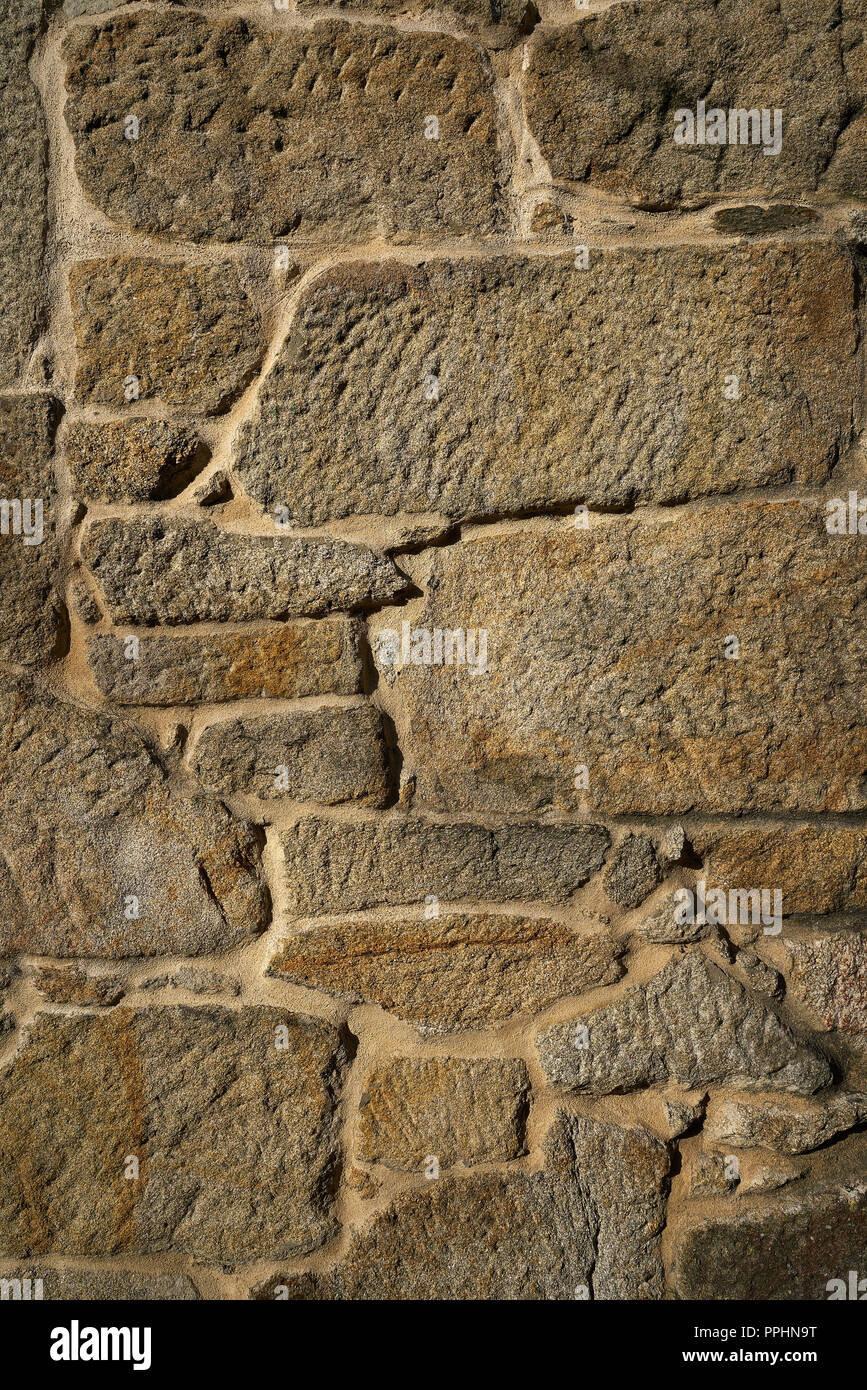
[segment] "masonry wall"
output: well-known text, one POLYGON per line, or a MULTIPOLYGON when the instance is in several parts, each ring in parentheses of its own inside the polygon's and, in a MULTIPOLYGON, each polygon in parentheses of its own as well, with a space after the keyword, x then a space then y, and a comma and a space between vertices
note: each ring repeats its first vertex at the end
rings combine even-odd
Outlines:
POLYGON ((867 1275, 867 746, 864 687, 867 484, 860 440, 867 59, 863 0, 656 0, 590 5, 502 0, 129 4, 8 0, 0 20, 3 198, 0 208, 0 761, 0 1280, 43 1278, 46 1298, 827 1299, 854 1270, 867 1275))

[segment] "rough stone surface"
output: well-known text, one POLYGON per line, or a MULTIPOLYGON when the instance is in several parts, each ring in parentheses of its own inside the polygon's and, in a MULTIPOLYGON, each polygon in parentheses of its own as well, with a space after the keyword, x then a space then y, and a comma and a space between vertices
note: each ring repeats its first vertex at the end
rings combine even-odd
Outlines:
POLYGON ((678 1298, 696 1300, 828 1300, 830 1279, 846 1279, 851 1268, 862 1271, 867 1261, 867 1189, 860 1182, 816 1191, 806 1196, 778 1198, 773 1204, 749 1213, 728 1216, 693 1225, 679 1238, 674 1265, 675 1286, 678 1298))
POLYGON ((134 420, 99 423, 77 420, 71 423, 65 439, 65 457, 70 470, 73 490, 79 497, 104 502, 143 501, 176 495, 191 480, 199 460, 204 461, 202 446, 194 430, 143 417, 134 420))
POLYGON ((48 956, 145 956, 160 952, 193 955, 226 949, 261 930, 268 921, 268 895, 261 876, 258 836, 248 825, 231 817, 219 802, 206 797, 188 798, 173 792, 142 735, 120 721, 38 694, 33 688, 6 682, 0 688, 0 821, 4 856, 0 868, 0 954, 19 951, 48 956))
POLYGON ((362 920, 306 928, 283 940, 270 965, 270 974, 355 1001, 376 1003, 427 1033, 497 1025, 517 1015, 536 1013, 556 1001, 616 981, 624 971, 618 960, 620 948, 608 934, 575 933, 555 921, 498 915, 466 915, 446 913, 432 919, 362 920))
POLYGON ((113 518, 95 521, 86 532, 81 551, 99 583, 114 622, 139 624, 238 621, 323 614, 338 608, 354 608, 396 596, 406 585, 392 562, 378 552, 341 541, 252 536, 224 531, 209 521, 146 519, 127 521, 113 518))
POLYGON ((438 262, 421 267, 352 264, 325 272, 305 289, 288 337, 262 388, 257 408, 240 435, 236 463, 248 491, 266 506, 286 505, 299 525, 316 525, 331 517, 370 513, 441 512, 459 518, 514 513, 577 502, 620 507, 636 500, 664 502, 765 484, 822 481, 851 433, 856 387, 853 269, 846 254, 828 244, 690 249, 593 251, 589 270, 575 269, 574 256, 438 262), (726 399, 727 377, 738 374, 740 399, 726 399))
POLYGON ((356 622, 340 616, 316 621, 292 621, 261 631, 223 631, 206 635, 166 636, 156 633, 139 638, 138 660, 126 659, 124 637, 101 633, 87 640, 87 654, 98 689, 117 703, 168 706, 206 701, 219 703, 237 699, 260 697, 296 698, 327 694, 350 695, 360 692, 362 666, 356 622))
POLYGON ((190 1279, 183 1275, 144 1274, 121 1269, 54 1269, 47 1266, 27 1264, 7 1267, 0 1274, 0 1298, 14 1299, 18 1291, 14 1281, 23 1281, 31 1279, 31 1297, 34 1280, 42 1279, 42 1296, 45 1301, 189 1301, 198 1299, 199 1295, 190 1279))
POLYGON ((409 571, 426 596, 411 608, 415 628, 486 630, 487 671, 473 676, 466 665, 385 666, 381 633, 398 630, 407 610, 376 614, 373 647, 386 679, 383 698, 397 725, 406 774, 415 776, 418 804, 449 811, 492 809, 516 812, 582 804, 592 812, 677 814, 693 808, 716 812, 856 810, 867 805, 864 771, 867 748, 863 680, 867 650, 863 537, 828 535, 823 507, 812 503, 742 501, 655 520, 615 518, 583 531, 563 521, 478 533, 460 543, 428 551, 409 571), (575 790, 575 770, 587 767, 587 790, 575 790), (740 642, 739 656, 727 660, 732 635, 740 642))
POLYGON ((713 221, 716 230, 727 234, 769 236, 775 233, 794 229, 807 225, 816 220, 817 214, 810 208, 784 204, 775 204, 768 207, 752 205, 722 208, 715 211, 713 221))
POLYGON ((382 717, 372 705, 352 707, 328 707, 218 722, 207 726, 200 734, 191 755, 191 765, 204 788, 224 794, 243 794, 268 799, 283 796, 332 804, 350 800, 381 807, 389 798, 390 786, 382 717))
POLYGON ((33 984, 42 997, 51 1003, 60 1004, 67 1003, 82 1007, 111 1006, 119 1002, 126 990, 123 980, 115 975, 95 975, 87 972, 79 966, 42 966, 34 972, 33 984))
POLYGON ((853 929, 840 932, 826 932, 806 941, 798 940, 790 943, 790 985, 793 993, 819 1017, 822 1027, 862 1036, 867 1035, 867 935, 853 929))
POLYGON ((105 260, 77 262, 71 270, 69 284, 78 355, 75 390, 78 401, 122 409, 127 404, 153 399, 169 407, 210 414, 225 409, 251 379, 262 351, 258 313, 241 286, 234 263, 194 266, 117 256, 105 260))
POLYGON ((42 0, 7 0, 0 18, 0 154, 3 169, 4 193, 0 215, 0 386, 9 385, 25 367, 44 322, 46 285, 45 258, 47 195, 47 142, 41 104, 28 67, 42 23, 42 0))
POLYGON ((523 1062, 497 1059, 485 1060, 437 1059, 418 1060, 397 1059, 366 1076, 359 1114, 359 1157, 365 1162, 380 1163, 395 1169, 423 1169, 430 1155, 436 1156, 440 1167, 509 1161, 525 1151, 524 1134, 530 1080, 523 1062))
MULTIPOLYGON (((444 15, 479 37, 488 49, 497 49, 513 45, 522 34, 531 32, 537 16, 532 0, 480 0, 448 0, 447 4, 437 3, 437 0, 336 0, 336 8, 355 14, 371 14, 393 18, 429 18, 435 23, 435 14, 444 15)), ((318 5, 319 0, 298 0, 298 11, 303 13, 318 5)))
POLYGON ((646 985, 630 988, 618 1001, 537 1034, 537 1044, 545 1073, 552 1084, 571 1090, 600 1094, 625 1091, 669 1081, 688 1088, 719 1084, 746 1090, 776 1089, 809 1095, 833 1080, 825 1057, 806 1041, 801 1039, 762 1002, 698 954, 671 962, 646 985), (580 1028, 588 1029, 586 1045, 580 1028))
POLYGON ((143 13, 72 31, 65 43, 68 97, 66 119, 76 144, 76 169, 88 198, 112 219, 143 231, 225 241, 295 236, 313 240, 366 241, 381 236, 398 237, 490 232, 499 226, 499 160, 491 76, 472 45, 447 36, 331 21, 282 33, 244 20, 143 13), (131 112, 140 117, 139 139, 124 139, 124 119, 131 112), (425 138, 426 116, 438 116, 439 138, 425 138))
POLYGON ((863 198, 867 182, 867 114, 864 103, 865 71, 864 14, 861 0, 784 0, 772 6, 757 0, 649 0, 640 3, 618 4, 569 28, 544 30, 531 42, 529 62, 521 83, 528 122, 556 179, 584 182, 655 205, 718 192, 765 190, 794 196, 820 188, 863 198), (674 139, 676 110, 696 108, 703 98, 708 108, 782 110, 782 144, 776 156, 765 156, 762 144, 678 145, 674 139))
POLYGON ((62 644, 62 611, 57 589, 59 559, 57 501, 52 463, 53 444, 59 404, 47 395, 24 396, 0 396, 0 498, 10 503, 10 514, 0 519, 7 534, 0 534, 0 660, 30 665, 50 661, 62 644), (37 502, 42 501, 41 542, 37 502), (17 519, 12 503, 19 503, 17 519), (32 535, 23 534, 25 525, 32 535))
POLYGON ((237 996, 242 990, 238 982, 214 971, 185 967, 179 970, 167 975, 152 977, 142 983, 141 988, 147 990, 158 990, 169 988, 184 990, 199 995, 227 993, 237 996))
POLYGON ((867 1119, 867 1095, 842 1093, 833 1096, 820 1106, 768 1099, 757 1101, 723 1100, 710 1112, 704 1129, 705 1140, 744 1148, 761 1147, 792 1154, 803 1153, 819 1148, 867 1119))
POLYGON ((254 1297, 273 1298, 275 1282, 287 1286, 290 1299, 407 1300, 573 1300, 580 1285, 595 1299, 657 1299, 664 1293, 659 1240, 669 1179, 669 1157, 664 1145, 644 1131, 565 1115, 556 1122, 546 1144, 546 1171, 528 1176, 440 1179, 426 1190, 405 1193, 353 1238, 348 1254, 334 1269, 321 1274, 290 1275, 259 1286, 254 1297))
POLYGON ((746 829, 710 828, 695 835, 695 847, 703 856, 708 885, 726 888, 742 886, 782 889, 785 914, 825 914, 841 910, 867 908, 867 831, 847 827, 806 825, 782 827, 751 827, 746 829))
POLYGON ((648 835, 628 835, 616 848, 611 865, 603 880, 606 893, 619 906, 629 909, 639 906, 658 884, 660 872, 652 841, 648 835))
POLYGON ((305 817, 282 836, 292 898, 297 912, 345 912, 374 906, 420 902, 430 895, 445 899, 479 898, 497 902, 542 899, 564 903, 601 865, 609 840, 607 831, 599 825, 504 825, 492 830, 471 823, 447 824, 396 817, 352 823, 305 817))
POLYGON ((25 1046, 0 1080, 0 1250, 5 1256, 146 1253, 172 1249, 205 1261, 229 1264, 246 1259, 283 1257, 315 1248, 332 1234, 331 1187, 338 1150, 333 1104, 345 1056, 336 1031, 323 1022, 264 1007, 230 1010, 177 1007, 136 1013, 123 1009, 101 1018, 41 1016, 33 1023, 25 1046), (122 1175, 128 1154, 140 1157, 139 1179, 132 1181, 122 1175), (275 1030, 285 1027, 286 1048, 275 1047, 275 1030), (39 1173, 38 1194, 29 1174, 39 1173))

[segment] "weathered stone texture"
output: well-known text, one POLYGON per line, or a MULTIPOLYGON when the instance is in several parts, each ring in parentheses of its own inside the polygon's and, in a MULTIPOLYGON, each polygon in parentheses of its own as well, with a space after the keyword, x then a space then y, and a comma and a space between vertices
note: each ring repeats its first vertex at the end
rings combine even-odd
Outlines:
MULTIPOLYGON (((352 13, 369 14, 391 18, 422 18, 437 23, 436 16, 444 16, 448 22, 456 23, 477 35, 489 49, 499 49, 514 44, 522 34, 531 32, 536 17, 532 0, 450 0, 446 3, 440 3, 436 0, 336 0, 336 8, 352 13)), ((319 0, 298 0, 298 10, 302 13, 318 5, 319 0)))
POLYGON ((345 912, 383 904, 394 905, 423 901, 429 894, 444 899, 478 898, 498 902, 539 898, 563 903, 601 866, 609 839, 607 831, 599 825, 504 825, 492 830, 468 823, 444 824, 395 816, 386 820, 370 820, 354 823, 305 817, 282 836, 292 898, 297 912, 345 912))
POLYGON ((315 1248, 332 1234, 331 1197, 338 1146, 334 1106, 345 1058, 336 1030, 320 1021, 262 1007, 237 1010, 179 1008, 120 1011, 104 1018, 41 1016, 34 1022, 25 1045, 0 1081, 0 1252, 5 1255, 150 1253, 171 1249, 205 1261, 228 1264, 255 1258, 279 1258, 315 1248), (123 1177, 128 1155, 139 1157, 138 1180, 123 1177), (281 1027, 288 1046, 274 1046, 281 1027))
POLYGON ((221 631, 207 635, 167 636, 156 633, 140 637, 137 660, 126 659, 124 637, 101 633, 87 640, 88 659, 98 688, 115 703, 166 706, 260 697, 296 698, 326 694, 351 695, 360 692, 362 668, 358 626, 353 620, 339 616, 320 620, 287 622, 261 631, 221 631))
POLYGON ((529 124, 555 179, 589 183, 614 193, 627 194, 652 206, 697 196, 759 189, 793 196, 819 188, 863 198, 867 186, 867 116, 864 99, 867 58, 862 0, 783 0, 774 6, 755 0, 641 0, 637 3, 615 5, 568 28, 543 29, 531 43, 529 63, 522 78, 522 95, 529 124), (782 143, 776 155, 765 155, 762 143, 730 143, 716 144, 677 145, 674 139, 676 110, 696 108, 703 99, 708 109, 782 110, 782 143))
POLYGON ((74 1268, 56 1269, 41 1265, 6 1266, 5 1271, 0 1270, 0 1298, 15 1299, 18 1289, 13 1281, 21 1281, 23 1296, 24 1281, 31 1280, 31 1298, 37 1278, 42 1281, 42 1298, 46 1301, 190 1301, 199 1299, 199 1295, 190 1279, 183 1275, 144 1274, 128 1270, 111 1268, 84 1269, 74 1268))
POLYGON ((79 497, 104 502, 143 501, 175 495, 192 479, 198 458, 203 458, 203 447, 193 430, 142 417, 126 421, 96 423, 76 419, 70 424, 65 441, 65 455, 74 491, 79 497))
POLYGON ((744 1148, 761 1147, 792 1154, 803 1153, 820 1148, 839 1135, 853 1129, 867 1118, 867 1094, 835 1094, 820 1105, 799 1104, 793 1101, 764 1098, 760 1100, 723 1100, 710 1111, 703 1131, 705 1139, 711 1142, 744 1148))
POLYGON ((50 1003, 59 1004, 67 1003, 82 1007, 114 1006, 123 996, 127 987, 118 975, 98 975, 89 973, 77 965, 40 967, 34 972, 33 985, 42 997, 50 1003))
POLYGON ((47 395, 9 396, 0 396, 0 496, 10 509, 0 519, 5 534, 0 534, 0 659, 30 666, 50 661, 63 643, 62 608, 57 590, 59 559, 57 499, 52 460, 55 430, 59 411, 58 403, 47 395))
POLYGON ((39 97, 28 67, 42 23, 43 0, 7 0, 0 18, 0 157, 3 169, 4 194, 0 214, 0 385, 8 385, 24 368, 44 322, 46 291, 47 140, 39 97))
POLYGON ((395 1169, 423 1169, 430 1155, 436 1156, 440 1167, 509 1161, 524 1152, 524 1127, 528 1103, 529 1079, 523 1062, 497 1059, 490 1060, 438 1059, 419 1060, 399 1059, 382 1066, 366 1077, 359 1115, 359 1157, 365 1162, 380 1163, 395 1169))
POLYGON ((443 810, 530 810, 583 804, 596 813, 647 813, 863 809, 867 801, 863 772, 867 750, 863 675, 867 658, 864 546, 862 537, 829 535, 818 504, 747 501, 684 513, 673 520, 613 519, 583 531, 562 520, 478 535, 430 552, 408 568, 426 595, 412 610, 412 623, 421 629, 485 629, 488 670, 473 676, 466 665, 386 666, 377 633, 399 629, 407 610, 377 614, 372 645, 386 680, 383 699, 397 723, 406 772, 415 776, 419 804, 443 810), (588 790, 576 791, 574 773, 583 764, 588 770, 588 790), (727 641, 734 634, 740 643, 739 657, 726 659, 727 641))
POLYGON ((809 1095, 832 1081, 831 1067, 816 1047, 796 1034, 762 1001, 699 954, 671 962, 646 985, 630 988, 619 1000, 536 1035, 543 1068, 552 1084, 571 1090, 600 1094, 627 1091, 669 1080, 688 1089, 716 1084, 747 1090, 775 1089, 809 1095))
POLYGON ((191 755, 191 765, 204 788, 224 794, 242 794, 268 799, 285 795, 301 801, 317 801, 329 804, 350 801, 381 807, 389 798, 390 782, 382 717, 372 705, 352 707, 332 707, 224 721, 207 726, 198 738, 191 755))
POLYGON ((846 1279, 851 1268, 862 1271, 867 1263, 867 1189, 860 1183, 820 1189, 803 1197, 782 1197, 770 1205, 748 1213, 727 1216, 692 1225, 679 1240, 673 1266, 677 1297, 695 1300, 828 1300, 831 1279, 846 1279))
POLYGON ((268 895, 260 872, 258 835, 247 824, 233 819, 218 801, 205 797, 187 798, 173 791, 142 736, 124 723, 38 694, 33 688, 6 682, 0 690, 0 821, 4 854, 0 868, 0 954, 22 951, 44 956, 145 956, 160 953, 195 955, 226 949, 261 930, 268 921, 268 895))
POLYGON ((248 490, 266 506, 286 505, 299 524, 315 525, 330 517, 369 513, 440 512, 462 518, 551 508, 572 502, 620 507, 636 500, 663 502, 789 481, 820 483, 851 435, 856 396, 853 269, 846 254, 828 244, 593 252, 589 270, 575 269, 574 256, 439 262, 420 267, 352 264, 325 272, 304 291, 285 345, 266 379, 255 411, 239 437, 237 466, 248 490), (740 399, 725 398, 729 374, 738 375, 740 399))
POLYGON ((646 835, 628 835, 617 847, 610 867, 603 880, 606 893, 619 906, 629 909, 637 907, 655 888, 661 876, 652 840, 646 835))
POLYGON ((447 36, 331 21, 281 32, 242 19, 143 13, 72 31, 65 44, 69 98, 65 115, 76 145, 76 170, 89 199, 111 218, 140 230, 224 241, 292 237, 364 242, 380 236, 398 237, 489 232, 499 226, 499 164, 492 78, 472 45, 447 36), (139 139, 124 139, 124 119, 131 112, 140 118, 139 139), (439 138, 425 138, 427 116, 439 118, 439 138))
POLYGON ((853 927, 842 932, 828 931, 807 940, 796 940, 789 943, 790 961, 790 985, 792 992, 818 1016, 822 1027, 860 1036, 867 1036, 867 935, 853 927))
POLYGON ((78 355, 75 390, 78 401, 120 408, 153 398, 168 407, 209 414, 225 409, 251 379, 262 351, 258 313, 242 287, 233 262, 210 266, 194 266, 117 256, 105 260, 77 262, 71 270, 69 284, 78 355))
POLYGON ((312 987, 358 1002, 372 1002, 408 1021, 424 1033, 495 1026, 517 1015, 537 1013, 557 1000, 614 982, 624 973, 618 959, 621 948, 608 933, 577 933, 555 921, 489 914, 472 916, 445 912, 431 919, 361 920, 305 928, 282 941, 271 963, 269 972, 294 983, 312 987))
POLYGON ((383 555, 365 547, 335 540, 311 540, 224 532, 212 522, 152 518, 128 521, 113 518, 95 521, 86 531, 81 552, 104 593, 111 617, 116 623, 173 624, 218 621, 235 622, 322 614, 338 608, 353 608, 390 599, 407 587, 393 563, 383 555))
POLYGON ((427 1190, 406 1193, 353 1237, 347 1256, 333 1269, 321 1274, 291 1275, 258 1287, 255 1297, 272 1298, 275 1283, 284 1284, 293 1299, 407 1300, 570 1300, 576 1297, 658 1300, 664 1288, 659 1246, 670 1167, 666 1146, 646 1132, 564 1115, 555 1124, 547 1142, 545 1172, 528 1176, 440 1179, 427 1190))
POLYGON ((744 829, 710 828, 696 832, 694 839, 696 850, 703 855, 708 886, 775 888, 783 890, 783 910, 787 914, 825 914, 837 911, 867 908, 867 831, 845 827, 806 825, 804 826, 752 827, 744 829))

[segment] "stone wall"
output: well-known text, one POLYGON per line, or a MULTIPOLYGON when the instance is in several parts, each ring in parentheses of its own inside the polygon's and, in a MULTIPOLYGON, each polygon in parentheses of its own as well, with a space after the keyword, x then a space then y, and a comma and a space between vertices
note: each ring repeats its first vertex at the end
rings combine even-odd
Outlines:
POLYGON ((4 197, 0 214, 0 615, 0 1292, 41 1277, 47 1298, 249 1299, 828 1299, 853 1270, 867 1277, 867 734, 865 728, 867 481, 859 440, 862 253, 867 249, 867 53, 864 0, 442 0, 213 0, 116 6, 108 0, 7 0, 0 23, 4 197))

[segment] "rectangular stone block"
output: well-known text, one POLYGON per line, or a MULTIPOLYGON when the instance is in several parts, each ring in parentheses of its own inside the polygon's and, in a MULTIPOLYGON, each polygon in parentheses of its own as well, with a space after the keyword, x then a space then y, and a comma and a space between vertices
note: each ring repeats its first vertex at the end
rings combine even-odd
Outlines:
POLYGON ((841 931, 822 931, 803 939, 799 938, 787 943, 789 958, 789 986, 794 997, 802 1002, 823 1028, 837 1030, 861 1040, 867 1033, 867 934, 857 929, 864 919, 854 919, 841 931))
POLYGON ((127 420, 96 423, 80 419, 71 421, 65 435, 65 458, 70 471, 73 491, 79 498, 104 502, 138 502, 174 496, 186 486, 207 458, 207 450, 191 429, 144 417, 127 420))
POLYGON ((588 531, 562 520, 485 531, 402 562, 426 596, 415 604, 375 615, 370 638, 382 677, 382 702, 395 721, 406 774, 416 777, 417 804, 445 811, 493 809, 514 812, 579 806, 598 814, 781 811, 857 811, 867 806, 867 728, 863 690, 867 643, 864 537, 828 533, 822 504, 749 501, 659 517, 603 518, 588 531), (486 633, 486 669, 435 658, 431 635, 458 629, 486 633), (402 630, 407 621, 421 636, 404 656, 402 630))
POLYGON ((167 1251, 226 1266, 245 1260, 283 1257, 312 1250, 334 1233, 331 1174, 340 1148, 334 1108, 347 1059, 338 1031, 321 1021, 266 1007, 231 1009, 174 1007, 135 1012, 123 1009, 102 1017, 41 1015, 32 1023, 22 1049, 0 1079, 0 1253, 7 1256, 146 1254, 167 1251), (130 1159, 137 1159, 137 1174, 130 1176, 130 1159))
POLYGON ((600 825, 503 825, 493 830, 467 823, 444 824, 397 816, 353 822, 305 817, 282 835, 291 897, 298 913, 345 912, 372 906, 423 902, 427 896, 456 900, 474 898, 498 901, 544 899, 562 903, 601 866, 609 841, 608 832, 600 825))
POLYGON ((70 273, 69 286, 78 355, 74 391, 79 402, 120 408, 153 399, 167 407, 204 414, 224 411, 253 377, 263 349, 258 312, 242 287, 234 262, 205 266, 194 266, 118 256, 107 259, 76 262, 70 273))
POLYGON ((557 1000, 615 982, 623 973, 621 944, 606 931, 575 931, 554 920, 490 914, 469 915, 443 912, 433 917, 359 920, 308 926, 281 941, 268 972, 293 983, 324 991, 355 1002, 374 1003, 428 1033, 495 1026, 518 1015, 537 1013, 557 1000))
POLYGON ((867 64, 862 0, 784 0, 772 5, 756 0, 641 0, 631 4, 616 4, 571 26, 540 30, 531 42, 520 86, 529 125, 555 180, 585 182, 657 209, 709 195, 751 190, 801 196, 819 189, 862 198, 867 190, 867 64), (686 111, 695 117, 692 127, 677 113, 686 111))
POLYGON ((465 519, 578 504, 621 507, 635 501, 674 502, 697 496, 794 481, 812 485, 824 479, 851 436, 857 398, 855 295, 852 262, 836 245, 813 243, 644 250, 592 249, 586 270, 564 256, 431 262, 423 266, 349 264, 327 271, 304 290, 288 336, 237 442, 237 466, 247 490, 267 508, 284 504, 299 525, 316 525, 334 516, 434 512, 465 519))
POLYGON ((529 1079, 524 1063, 516 1060, 439 1058, 426 1060, 396 1059, 367 1075, 361 1100, 358 1127, 359 1157, 365 1162, 380 1163, 395 1169, 423 1170, 432 1155, 440 1167, 509 1161, 524 1152, 525 1124, 528 1107, 529 1079))
POLYGON ((833 825, 765 825, 733 829, 712 826, 695 831, 692 842, 702 858, 709 887, 776 889, 782 890, 784 915, 826 914, 839 911, 867 909, 867 830, 833 825))
POLYGON ((191 238, 267 240, 286 237, 341 242, 493 232, 500 226, 500 169, 492 75, 474 45, 447 36, 331 21, 282 31, 237 18, 143 12, 72 30, 65 43, 68 99, 65 116, 76 147, 76 170, 88 197, 108 217, 139 230, 191 238), (125 119, 131 112, 139 118, 139 138, 125 139, 125 119))
POLYGON ((224 795, 240 794, 268 799, 288 796, 301 801, 318 801, 329 805, 350 800, 373 806, 385 805, 391 790, 387 754, 381 714, 370 704, 352 707, 330 707, 227 720, 207 725, 197 738, 189 759, 201 785, 224 795))
POLYGON ((25 683, 0 682, 0 843, 0 958, 18 953, 54 957, 143 957, 161 954, 194 956, 228 949, 262 930, 269 919, 269 897, 260 866, 261 833, 234 817, 213 797, 185 795, 172 786, 144 737, 129 724, 66 701, 55 700, 25 683))
POLYGON ((360 692, 362 668, 357 621, 340 616, 332 618, 292 621, 259 631, 221 631, 185 636, 156 633, 140 636, 136 659, 127 659, 124 635, 100 634, 87 639, 87 654, 98 688, 115 703, 168 706, 261 697, 295 698, 327 694, 350 695, 360 692))
POLYGON ((126 520, 112 518, 92 522, 82 539, 82 556, 101 586, 111 618, 115 623, 176 625, 200 622, 236 622, 323 614, 337 608, 352 609, 393 598, 408 586, 390 559, 379 552, 338 540, 308 540, 280 536, 254 536, 226 531, 207 521, 161 518, 126 520))
POLYGON ((51 661, 61 640, 62 609, 57 589, 59 560, 57 500, 52 458, 59 403, 47 395, 0 396, 0 659, 30 666, 51 661))
POLYGON ((28 67, 43 21, 43 0, 7 0, 0 16, 0 158, 3 167, 4 194, 0 210, 0 386, 8 385, 22 372, 44 324, 47 282, 45 247, 47 227, 47 141, 40 99, 28 67))

